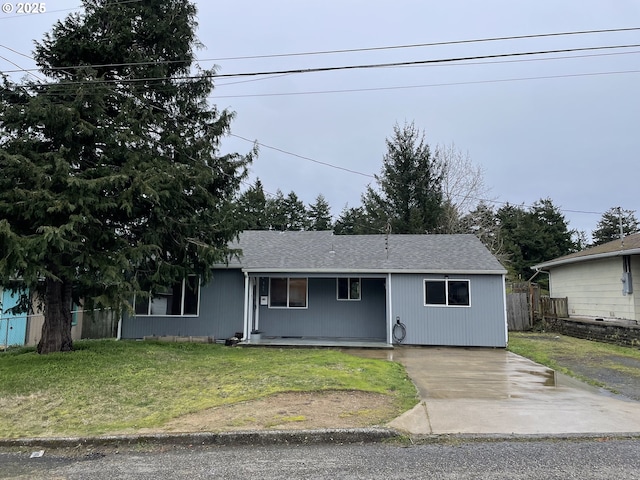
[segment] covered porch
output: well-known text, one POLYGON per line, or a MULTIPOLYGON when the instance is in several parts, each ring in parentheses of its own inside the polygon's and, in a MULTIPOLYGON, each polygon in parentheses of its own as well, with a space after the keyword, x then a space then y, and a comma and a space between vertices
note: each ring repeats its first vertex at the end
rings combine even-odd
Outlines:
POLYGON ((374 348, 389 347, 391 343, 389 320, 388 276, 384 274, 364 274, 356 272, 245 272, 245 295, 244 344, 253 345, 340 347, 352 345, 359 348, 374 348))

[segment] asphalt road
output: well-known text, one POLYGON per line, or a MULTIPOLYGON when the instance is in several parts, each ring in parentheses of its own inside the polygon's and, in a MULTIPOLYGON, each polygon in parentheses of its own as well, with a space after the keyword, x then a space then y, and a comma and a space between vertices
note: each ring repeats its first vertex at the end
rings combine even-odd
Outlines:
POLYGON ((49 479, 151 479, 164 478, 196 480, 201 479, 362 479, 522 479, 640 479, 640 439, 542 440, 530 441, 462 442, 452 438, 448 444, 406 446, 381 444, 245 447, 212 447, 172 448, 147 452, 136 451, 106 452, 46 452, 42 458, 29 459, 30 452, 0 452, 0 478, 49 479))

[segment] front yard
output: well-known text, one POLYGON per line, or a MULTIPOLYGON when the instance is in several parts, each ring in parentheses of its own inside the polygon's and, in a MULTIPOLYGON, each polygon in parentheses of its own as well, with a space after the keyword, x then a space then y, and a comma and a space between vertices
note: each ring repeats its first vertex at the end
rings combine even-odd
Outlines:
MULTIPOLYGON (((401 365, 388 361, 365 359, 331 350, 317 349, 245 349, 202 344, 137 342, 105 340, 77 342, 73 353, 39 356, 31 349, 11 350, 0 355, 0 439, 33 436, 90 435, 161 428, 179 417, 191 415, 216 407, 240 404, 244 402, 265 401, 277 394, 313 392, 337 393, 362 392, 384 397, 390 408, 385 410, 384 416, 371 421, 389 420, 415 405, 417 401, 415 388, 401 365)), ((288 419, 293 422, 300 420, 299 415, 288 419)))

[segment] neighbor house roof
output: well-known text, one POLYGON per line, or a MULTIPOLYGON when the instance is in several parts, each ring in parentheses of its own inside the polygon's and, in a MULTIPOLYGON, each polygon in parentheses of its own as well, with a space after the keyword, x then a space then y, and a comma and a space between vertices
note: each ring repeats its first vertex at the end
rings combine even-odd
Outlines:
POLYGON ((613 241, 564 256, 536 265, 532 268, 539 270, 556 266, 598 259, 626 255, 633 255, 640 254, 640 233, 629 235, 622 240, 618 239, 613 241))
POLYGON ((502 274, 507 272, 475 235, 334 235, 329 231, 282 232, 268 231, 246 231, 241 234, 237 245, 243 252, 239 259, 229 264, 250 272, 364 272, 377 273, 400 272, 441 273, 479 273, 502 274))

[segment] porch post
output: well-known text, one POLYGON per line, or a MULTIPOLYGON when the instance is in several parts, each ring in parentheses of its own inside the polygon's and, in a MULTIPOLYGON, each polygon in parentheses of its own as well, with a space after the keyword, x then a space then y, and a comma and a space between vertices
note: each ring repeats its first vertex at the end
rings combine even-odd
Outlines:
POLYGON ((244 319, 243 340, 248 340, 250 331, 249 316, 249 295, 250 291, 249 280, 248 272, 244 272, 245 281, 244 282, 244 319))

